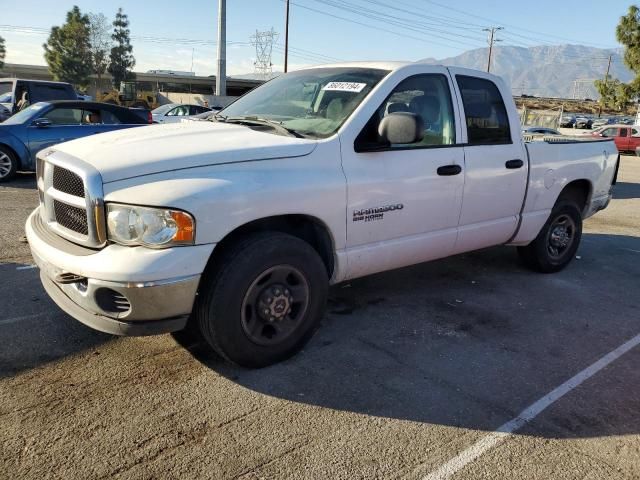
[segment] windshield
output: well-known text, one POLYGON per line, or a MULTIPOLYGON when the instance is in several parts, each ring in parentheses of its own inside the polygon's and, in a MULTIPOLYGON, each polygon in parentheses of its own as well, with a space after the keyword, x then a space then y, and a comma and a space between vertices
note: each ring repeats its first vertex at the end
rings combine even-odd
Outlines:
POLYGON ((11 92, 7 92, 9 93, 0 94, 0 103, 12 103, 13 101, 13 96, 11 92))
POLYGON ((167 104, 159 107, 151 111, 152 114, 163 115, 176 106, 176 104, 167 104))
POLYGON ((368 94, 388 72, 384 70, 360 68, 318 68, 289 73, 276 78, 245 95, 219 113, 218 119, 234 119, 246 117, 262 119, 277 122, 285 128, 298 134, 316 138, 325 138, 335 133, 368 94))
POLYGON ((3 124, 21 124, 35 117, 39 111, 46 107, 48 104, 44 102, 39 102, 28 107, 22 110, 14 115, 3 122, 3 124))

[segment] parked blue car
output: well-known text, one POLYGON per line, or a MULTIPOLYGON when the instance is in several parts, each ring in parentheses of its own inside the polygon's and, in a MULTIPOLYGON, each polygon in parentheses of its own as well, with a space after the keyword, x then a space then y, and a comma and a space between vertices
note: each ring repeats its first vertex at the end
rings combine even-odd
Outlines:
POLYGON ((35 170, 35 157, 40 150, 59 143, 90 135, 149 124, 147 117, 126 108, 104 103, 71 100, 63 101, 39 102, 28 107, 14 115, 0 124, 0 183, 12 178, 18 170, 35 170))

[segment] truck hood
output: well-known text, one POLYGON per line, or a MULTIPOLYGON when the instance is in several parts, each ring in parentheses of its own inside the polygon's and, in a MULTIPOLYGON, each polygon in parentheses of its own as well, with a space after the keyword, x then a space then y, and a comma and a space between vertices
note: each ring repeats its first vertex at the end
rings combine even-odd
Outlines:
POLYGON ((297 157, 310 154, 318 143, 314 140, 302 139, 257 131, 246 126, 205 121, 146 126, 111 132, 75 140, 58 145, 53 148, 91 164, 101 173, 104 183, 173 170, 256 160, 297 157))

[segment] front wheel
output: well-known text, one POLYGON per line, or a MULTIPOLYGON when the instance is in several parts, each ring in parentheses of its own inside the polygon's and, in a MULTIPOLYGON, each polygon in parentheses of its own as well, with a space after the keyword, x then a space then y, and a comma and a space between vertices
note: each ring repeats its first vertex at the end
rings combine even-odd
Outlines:
POLYGON ((0 183, 7 181, 14 177, 16 173, 18 164, 17 160, 15 156, 11 151, 4 147, 0 146, 0 183))
POLYGON ((328 288, 328 275, 324 264, 315 250, 307 243, 295 237, 283 233, 268 232, 247 237, 225 252, 220 263, 204 276, 196 305, 193 319, 201 335, 212 348, 225 359, 241 366, 253 368, 260 368, 288 358, 302 348, 317 328, 324 312, 328 288))
POLYGON ((525 247, 518 247, 518 252, 525 265, 536 271, 544 273, 551 273, 559 271, 566 267, 572 260, 579 246, 582 232, 582 218, 580 210, 574 202, 566 200, 561 200, 554 207, 548 220, 534 241, 525 247))

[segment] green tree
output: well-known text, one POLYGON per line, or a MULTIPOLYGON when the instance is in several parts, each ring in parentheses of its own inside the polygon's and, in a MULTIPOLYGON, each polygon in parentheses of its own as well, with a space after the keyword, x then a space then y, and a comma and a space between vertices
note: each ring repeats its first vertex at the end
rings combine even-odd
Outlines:
POLYGON ((80 88, 84 88, 88 85, 91 72, 91 58, 89 34, 89 19, 87 15, 83 15, 78 7, 74 6, 67 14, 65 24, 60 27, 56 26, 52 27, 47 43, 43 45, 45 52, 45 58, 54 79, 68 82, 80 88))
POLYGON ((616 29, 616 39, 625 47, 624 54, 624 62, 636 75, 640 75, 640 10, 637 6, 633 5, 629 7, 628 14, 620 18, 620 21, 616 29))
POLYGON ((624 83, 617 79, 612 79, 610 75, 604 80, 595 80, 595 86, 599 93, 601 105, 607 108, 618 110, 624 110, 631 102, 634 95, 632 86, 624 83))
POLYGON ((119 8, 113 23, 114 30, 111 37, 114 43, 110 53, 110 63, 108 69, 113 78, 114 86, 119 90, 121 82, 135 79, 135 74, 131 71, 135 65, 135 59, 132 53, 133 48, 130 42, 130 34, 128 17, 123 12, 122 8, 119 8))
POLYGON ((98 77, 98 85, 100 85, 102 76, 106 72, 109 62, 109 55, 112 42, 111 40, 110 25, 104 14, 100 13, 97 14, 89 13, 89 26, 90 44, 92 63, 92 67, 93 73, 98 77))
POLYGON ((616 38, 624 47, 624 61, 627 67, 635 73, 636 77, 633 81, 628 84, 622 82, 609 76, 604 80, 598 80, 594 83, 601 96, 600 102, 603 106, 620 110, 625 108, 640 95, 640 9, 635 5, 631 5, 628 10, 627 14, 621 17, 616 29, 616 38))
POLYGON ((6 51, 5 42, 4 38, 0 36, 0 69, 4 67, 4 60, 6 55, 6 51))

